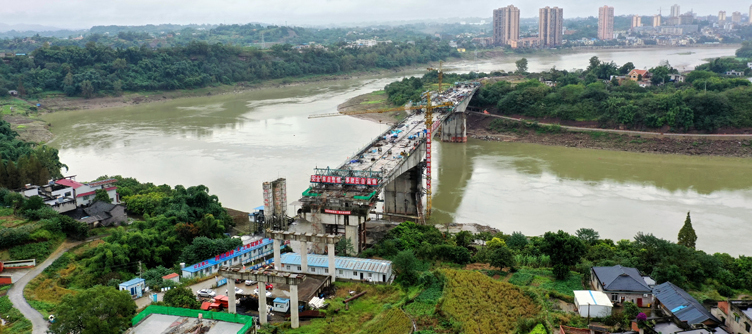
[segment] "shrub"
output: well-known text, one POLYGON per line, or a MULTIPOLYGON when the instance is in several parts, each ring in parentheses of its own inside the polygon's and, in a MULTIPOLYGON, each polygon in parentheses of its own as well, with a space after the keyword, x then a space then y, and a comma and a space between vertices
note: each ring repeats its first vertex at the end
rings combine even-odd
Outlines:
POLYGON ((553 273, 557 280, 565 280, 569 275, 569 267, 565 265, 561 264, 555 264, 553 268, 553 273))
POLYGON ((51 252, 52 242, 48 241, 43 242, 34 243, 17 246, 14 247, 9 250, 11 259, 15 260, 32 259, 36 259, 39 261, 48 257, 51 252))

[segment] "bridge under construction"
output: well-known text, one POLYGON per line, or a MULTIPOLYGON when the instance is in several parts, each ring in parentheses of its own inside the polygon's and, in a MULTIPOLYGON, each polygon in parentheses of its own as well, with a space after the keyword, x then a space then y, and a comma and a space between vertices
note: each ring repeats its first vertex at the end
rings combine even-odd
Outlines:
POLYGON ((439 131, 442 142, 467 142, 466 125, 466 109, 470 100, 479 87, 479 83, 456 83, 452 87, 439 93, 427 93, 426 98, 415 107, 405 108, 414 110, 403 120, 394 125, 367 144, 353 156, 348 158, 336 168, 316 168, 310 178, 311 186, 302 193, 300 216, 311 224, 318 233, 341 235, 350 240, 357 253, 364 248, 366 240, 365 222, 378 215, 397 221, 409 220, 423 222, 426 215, 430 215, 431 177, 431 137, 439 131), (376 204, 383 199, 383 212, 377 212, 376 204), (424 215, 423 200, 426 194, 427 208, 424 215), (423 187, 424 168, 426 183, 423 187))

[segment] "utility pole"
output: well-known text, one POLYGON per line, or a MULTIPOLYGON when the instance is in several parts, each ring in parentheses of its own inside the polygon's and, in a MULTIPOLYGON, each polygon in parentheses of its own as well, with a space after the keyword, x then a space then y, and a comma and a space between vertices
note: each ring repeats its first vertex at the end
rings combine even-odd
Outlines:
POLYGON ((142 272, 141 261, 139 261, 139 278, 141 278, 142 272))

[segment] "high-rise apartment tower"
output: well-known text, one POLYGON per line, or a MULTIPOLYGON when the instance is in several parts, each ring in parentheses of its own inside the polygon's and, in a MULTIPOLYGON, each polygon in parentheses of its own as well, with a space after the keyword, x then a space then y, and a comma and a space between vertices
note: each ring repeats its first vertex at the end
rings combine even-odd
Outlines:
POLYGON ((732 13, 732 22, 735 23, 741 23, 741 12, 736 11, 732 13))
POLYGON ((671 17, 678 17, 680 14, 680 6, 677 4, 676 4, 671 7, 671 17))
POLYGON ((726 21, 726 12, 724 11, 719 11, 718 18, 719 23, 722 23, 726 21))
POLYGON ((549 47, 561 45, 562 41, 563 27, 563 8, 556 7, 550 8, 548 6, 539 10, 539 37, 540 45, 549 47))
POLYGON ((598 31, 597 37, 601 40, 609 40, 613 39, 614 12, 614 8, 609 6, 604 6, 599 8, 598 31))
POLYGON ((641 16, 637 15, 633 15, 632 19, 631 28, 639 27, 642 26, 641 21, 641 16))
POLYGON ((494 44, 499 45, 508 45, 511 41, 515 41, 519 39, 519 24, 520 12, 518 8, 510 4, 509 6, 493 10, 493 36, 494 44))
POLYGON ((653 18, 653 27, 657 27, 661 26, 661 15, 655 15, 653 18))

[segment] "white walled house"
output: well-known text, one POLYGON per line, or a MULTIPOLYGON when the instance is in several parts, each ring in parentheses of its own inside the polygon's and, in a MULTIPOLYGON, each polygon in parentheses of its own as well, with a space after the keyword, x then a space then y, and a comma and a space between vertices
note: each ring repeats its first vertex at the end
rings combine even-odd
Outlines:
POLYGON ((118 181, 115 179, 109 179, 91 182, 89 183, 80 183, 71 178, 63 178, 54 182, 57 184, 73 188, 77 206, 85 206, 91 204, 95 197, 95 191, 99 189, 104 189, 108 194, 113 204, 119 204, 120 202, 119 197, 116 191, 117 187, 112 185, 118 181))

